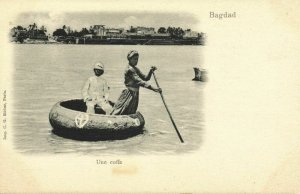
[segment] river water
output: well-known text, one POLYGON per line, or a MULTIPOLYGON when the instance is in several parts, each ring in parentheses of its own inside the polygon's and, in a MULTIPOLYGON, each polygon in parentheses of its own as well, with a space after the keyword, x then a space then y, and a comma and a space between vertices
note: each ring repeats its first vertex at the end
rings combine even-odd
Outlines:
MULTIPOLYGON (((194 76, 193 67, 203 65, 203 46, 157 46, 115 45, 38 45, 14 45, 14 60, 13 115, 14 146, 20 153, 36 154, 69 153, 83 155, 137 154, 173 154, 193 152, 200 148, 204 132, 203 94, 205 83, 191 81, 194 76), (115 102, 124 87, 123 80, 123 73, 127 62, 126 55, 132 49, 137 50, 140 54, 138 67, 146 74, 152 65, 157 66, 156 75, 168 106, 185 143, 181 144, 163 104, 160 95, 144 88, 140 88, 140 100, 138 109, 143 115, 145 119, 145 133, 125 140, 88 142, 67 139, 57 136, 51 132, 52 128, 48 119, 48 115, 51 108, 56 102, 67 99, 81 98, 81 89, 84 83, 93 73, 93 64, 100 60, 105 64, 105 76, 111 88, 110 98, 115 102)), ((155 85, 153 78, 150 83, 155 85)))

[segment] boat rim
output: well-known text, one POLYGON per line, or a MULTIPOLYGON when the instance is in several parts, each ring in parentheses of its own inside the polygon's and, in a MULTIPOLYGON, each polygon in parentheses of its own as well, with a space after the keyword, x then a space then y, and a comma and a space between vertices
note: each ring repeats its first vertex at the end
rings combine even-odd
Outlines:
POLYGON ((135 114, 123 115, 109 115, 103 114, 89 113, 75 110, 67 108, 61 105, 62 102, 70 101, 75 100, 84 100, 82 99, 76 98, 78 99, 70 99, 62 100, 58 102, 55 104, 54 104, 53 108, 57 106, 58 107, 66 110, 71 111, 75 113, 83 113, 95 116, 98 116, 112 118, 126 118, 132 116, 141 114, 138 110, 135 114))

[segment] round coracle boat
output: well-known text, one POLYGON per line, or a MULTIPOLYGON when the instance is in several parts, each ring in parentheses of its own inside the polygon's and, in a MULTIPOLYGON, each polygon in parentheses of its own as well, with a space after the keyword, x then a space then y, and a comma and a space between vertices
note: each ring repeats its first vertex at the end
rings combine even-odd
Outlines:
POLYGON ((51 110, 49 114, 49 119, 50 123, 53 128, 52 132, 57 135, 63 137, 78 140, 96 141, 99 140, 117 140, 124 139, 143 133, 143 129, 145 122, 142 114, 138 112, 134 114, 128 115, 106 115, 100 110, 95 109, 96 114, 85 113, 86 107, 85 102, 81 99, 76 99, 72 100, 68 100, 59 102, 54 105, 51 110))

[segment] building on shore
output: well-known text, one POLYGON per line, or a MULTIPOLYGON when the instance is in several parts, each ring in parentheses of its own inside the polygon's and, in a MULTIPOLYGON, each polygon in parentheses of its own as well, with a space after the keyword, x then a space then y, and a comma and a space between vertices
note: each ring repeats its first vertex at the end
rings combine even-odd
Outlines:
POLYGON ((96 36, 103 36, 107 35, 105 34, 106 32, 105 31, 105 27, 104 26, 106 25, 94 25, 93 28, 95 35, 96 36))
POLYGON ((118 38, 125 37, 124 33, 123 35, 124 29, 125 28, 107 28, 106 30, 105 28, 105 33, 107 34, 104 34, 108 37, 116 37, 118 38))
POLYGON ((199 33, 194 31, 192 31, 189 29, 185 30, 184 33, 183 38, 197 38, 199 35, 199 33))
POLYGON ((129 32, 139 34, 150 35, 155 34, 155 29, 152 27, 143 27, 139 26, 135 27, 131 26, 129 32))
POLYGON ((122 37, 123 31, 124 33, 124 28, 105 28, 105 25, 95 25, 92 27, 93 33, 94 31, 93 35, 96 37, 122 37))

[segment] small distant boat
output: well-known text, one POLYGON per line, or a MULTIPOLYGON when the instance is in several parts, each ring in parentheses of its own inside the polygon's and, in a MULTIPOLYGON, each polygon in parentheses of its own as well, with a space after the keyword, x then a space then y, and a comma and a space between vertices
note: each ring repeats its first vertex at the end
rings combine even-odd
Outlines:
POLYGON ((205 69, 201 69, 198 67, 194 67, 195 77, 191 80, 194 81, 200 81, 204 82, 207 81, 206 71, 205 69))
MULTIPOLYGON (((86 107, 85 102, 81 99, 73 99, 56 103, 52 108, 49 114, 49 119, 50 123, 53 128, 52 132, 57 135, 63 137, 78 140, 94 141, 101 140, 116 140, 125 139, 143 133, 143 128, 145 124, 144 118, 140 112, 134 114, 128 115, 108 115, 102 114, 98 111, 99 114, 92 114, 86 113, 86 107)), ((109 103, 113 104, 112 102, 109 103)))

